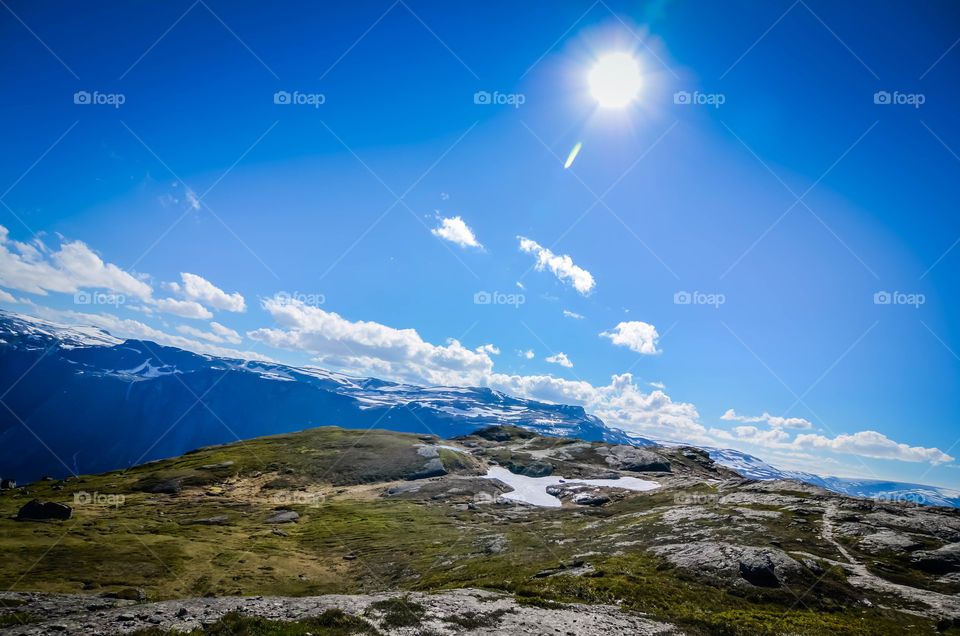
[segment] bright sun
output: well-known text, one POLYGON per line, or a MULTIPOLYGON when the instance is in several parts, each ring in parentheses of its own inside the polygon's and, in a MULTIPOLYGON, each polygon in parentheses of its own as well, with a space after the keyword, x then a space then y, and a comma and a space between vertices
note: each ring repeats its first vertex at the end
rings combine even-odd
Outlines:
POLYGON ((640 89, 642 81, 637 61, 630 54, 620 52, 606 55, 598 60, 589 73, 588 80, 591 93, 601 107, 621 108, 629 104, 636 96, 640 89))

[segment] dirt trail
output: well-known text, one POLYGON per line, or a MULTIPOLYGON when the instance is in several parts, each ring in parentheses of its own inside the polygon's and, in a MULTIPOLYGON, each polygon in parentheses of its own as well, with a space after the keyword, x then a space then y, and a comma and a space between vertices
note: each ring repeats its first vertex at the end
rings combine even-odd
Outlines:
POLYGON ((829 502, 825 505, 822 521, 822 535, 824 539, 834 545, 847 562, 838 564, 847 572, 847 579, 852 585, 898 596, 906 600, 929 606, 934 611, 927 613, 939 617, 960 618, 960 597, 943 594, 928 590, 892 583, 870 572, 866 566, 855 559, 852 555, 834 536, 834 518, 837 512, 837 502, 829 502))

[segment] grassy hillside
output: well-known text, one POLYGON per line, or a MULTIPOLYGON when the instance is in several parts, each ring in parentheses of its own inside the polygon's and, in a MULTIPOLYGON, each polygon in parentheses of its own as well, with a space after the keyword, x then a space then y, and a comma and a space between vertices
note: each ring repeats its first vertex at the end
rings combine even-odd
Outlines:
POLYGON ((540 437, 514 428, 442 442, 428 436, 329 427, 210 448, 127 470, 60 481, 43 481, 0 494, 0 587, 17 591, 112 593, 135 598, 141 589, 149 600, 215 595, 306 595, 477 587, 514 593, 521 602, 546 607, 556 603, 606 603, 644 612, 697 633, 746 634, 856 634, 935 633, 935 619, 883 607, 903 608, 902 601, 856 589, 847 582, 835 546, 819 535, 820 513, 795 504, 794 498, 819 496, 782 488, 727 501, 743 481, 684 449, 658 451, 670 464, 670 472, 643 475, 663 485, 650 493, 613 492, 609 504, 595 507, 570 504, 551 509, 492 502, 505 488, 481 477, 492 461, 522 471, 534 465, 569 478, 628 474, 611 466, 602 444, 540 437), (806 564, 781 585, 759 586, 681 567, 646 548, 666 543, 689 543, 702 540, 777 547, 806 564), (71 504, 74 517, 65 521, 18 521, 12 518, 31 499, 71 504), (270 517, 289 510, 300 515, 293 523, 266 523, 270 517), (439 459, 446 474, 428 475, 439 459), (471 453, 437 447, 451 443, 471 453))

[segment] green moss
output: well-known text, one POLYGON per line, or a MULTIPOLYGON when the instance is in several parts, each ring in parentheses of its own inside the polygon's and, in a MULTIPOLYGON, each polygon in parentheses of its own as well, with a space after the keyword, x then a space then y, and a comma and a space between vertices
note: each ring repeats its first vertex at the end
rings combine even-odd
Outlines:
POLYGON ((16 613, 0 614, 0 628, 7 627, 13 627, 21 625, 25 625, 37 621, 32 615, 22 612, 14 612, 16 613))
POLYGON ((404 597, 387 599, 372 603, 368 610, 382 613, 382 623, 390 628, 405 627, 415 627, 420 625, 426 612, 425 607, 404 597))

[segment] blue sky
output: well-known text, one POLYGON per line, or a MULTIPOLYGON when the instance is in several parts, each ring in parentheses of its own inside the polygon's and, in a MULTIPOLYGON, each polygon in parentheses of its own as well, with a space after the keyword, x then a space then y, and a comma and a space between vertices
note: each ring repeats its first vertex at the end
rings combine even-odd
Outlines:
POLYGON ((122 336, 147 337, 203 351, 235 349, 242 354, 417 382, 484 384, 541 399, 582 404, 614 425, 648 436, 744 449, 781 465, 827 474, 893 478, 958 487, 960 306, 957 198, 960 10, 950 3, 700 2, 488 3, 459 7, 420 1, 330 4, 221 2, 107 3, 90 6, 9 1, 0 10, 0 46, 13 62, 1 67, 0 225, 4 226, 0 306, 67 322, 95 322, 122 336), (596 62, 615 52, 629 53, 641 71, 642 87, 625 109, 600 106, 587 80, 596 62), (120 305, 83 303, 94 290, 123 296, 120 305), (582 147, 568 170, 563 163, 577 143, 582 147))

